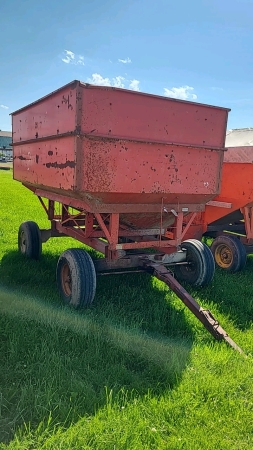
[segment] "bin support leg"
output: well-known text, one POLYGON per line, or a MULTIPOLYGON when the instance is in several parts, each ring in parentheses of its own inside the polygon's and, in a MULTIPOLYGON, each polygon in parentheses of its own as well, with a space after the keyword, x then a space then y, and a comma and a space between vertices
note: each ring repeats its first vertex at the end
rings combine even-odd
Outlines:
POLYGON ((210 311, 202 308, 174 277, 172 273, 164 266, 160 264, 154 263, 146 259, 141 259, 145 269, 153 274, 157 278, 162 281, 169 286, 172 291, 177 295, 196 317, 200 320, 207 330, 213 335, 215 339, 220 340, 224 340, 232 347, 240 353, 244 354, 243 350, 232 340, 211 313, 210 311))

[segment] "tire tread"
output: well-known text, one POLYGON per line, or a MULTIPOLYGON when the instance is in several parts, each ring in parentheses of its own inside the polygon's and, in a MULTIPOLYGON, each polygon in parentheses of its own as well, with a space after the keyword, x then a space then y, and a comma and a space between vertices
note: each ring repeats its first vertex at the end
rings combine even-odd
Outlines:
POLYGON ((199 273, 197 277, 190 279, 190 277, 185 278, 183 269, 179 266, 175 268, 176 277, 180 280, 184 280, 195 286, 207 286, 212 280, 214 275, 215 269, 215 264, 214 259, 212 253, 207 245, 195 239, 188 239, 181 244, 181 248, 185 248, 191 250, 195 257, 196 257, 196 261, 199 267, 199 273))
POLYGON ((57 282, 59 291, 65 302, 77 308, 81 308, 90 305, 95 297, 96 287, 96 273, 93 261, 88 253, 82 249, 67 249, 59 258, 56 271, 57 282), (66 262, 69 266, 72 280, 72 291, 70 296, 66 296, 61 285, 61 268, 66 262))
POLYGON ((20 225, 18 233, 18 246, 20 251, 28 257, 37 260, 40 258, 42 249, 42 242, 41 237, 40 230, 36 222, 32 221, 25 221, 20 225), (22 252, 20 243, 21 233, 24 232, 26 236, 26 248, 25 252, 22 252))

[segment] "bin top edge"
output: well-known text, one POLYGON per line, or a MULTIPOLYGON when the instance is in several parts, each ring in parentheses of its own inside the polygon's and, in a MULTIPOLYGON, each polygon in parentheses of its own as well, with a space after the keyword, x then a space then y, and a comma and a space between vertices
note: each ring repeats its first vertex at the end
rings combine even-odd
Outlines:
POLYGON ((132 94, 162 99, 162 100, 166 101, 170 101, 187 104, 193 104, 197 106, 207 107, 222 110, 224 110, 228 112, 232 110, 229 108, 207 104, 196 102, 168 97, 160 95, 147 93, 138 91, 134 91, 127 89, 119 88, 108 86, 103 86, 90 84, 79 80, 74 80, 71 82, 66 84, 44 96, 26 105, 9 114, 12 116, 42 101, 68 87, 72 87, 74 88, 78 86, 82 86, 89 89, 110 90, 114 90, 127 93, 132 93, 132 94))

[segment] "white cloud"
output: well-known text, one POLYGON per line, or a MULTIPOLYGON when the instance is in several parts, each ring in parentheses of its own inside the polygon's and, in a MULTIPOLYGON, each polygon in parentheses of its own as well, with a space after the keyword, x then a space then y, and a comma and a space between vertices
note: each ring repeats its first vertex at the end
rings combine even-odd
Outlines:
POLYGON ((125 79, 124 77, 120 76, 116 76, 116 77, 112 79, 112 86, 120 88, 124 88, 125 87, 123 82, 125 79))
POLYGON ((118 61, 124 64, 130 64, 132 62, 130 58, 128 57, 124 59, 118 59, 118 61))
POLYGON ((91 78, 88 78, 87 82, 95 85, 106 86, 122 88, 126 87, 125 86, 123 82, 125 79, 125 78, 121 76, 117 76, 111 79, 111 80, 107 77, 105 78, 100 75, 101 74, 95 73, 93 73, 91 78))
POLYGON ((197 99, 197 95, 191 92, 195 89, 193 87, 187 86, 182 86, 177 88, 175 87, 171 88, 173 89, 164 88, 164 95, 168 97, 185 100, 195 100, 197 99))
POLYGON ((95 85, 106 86, 111 86, 111 82, 109 78, 103 78, 100 74, 96 73, 95 73, 91 75, 93 76, 92 77, 87 79, 87 82, 95 85))
POLYGON ((141 89, 139 87, 140 81, 135 79, 131 81, 129 85, 129 89, 131 90, 138 91, 141 89))
POLYGON ((91 77, 87 79, 87 82, 94 85, 113 87, 119 88, 123 88, 136 91, 139 91, 139 84, 141 82, 135 79, 130 81, 125 78, 121 76, 117 76, 111 79, 107 77, 105 78, 101 75, 97 73, 93 73, 91 77))
POLYGON ((69 50, 64 50, 64 54, 62 58, 62 61, 67 64, 82 65, 84 65, 84 57, 81 55, 77 55, 73 52, 69 50))
POLYGON ((84 65, 84 57, 80 55, 79 56, 77 62, 77 64, 84 65))
POLYGON ((9 109, 9 107, 5 105, 1 104, 0 103, 0 107, 4 109, 9 109))
POLYGON ((75 57, 75 55, 72 51, 68 50, 64 50, 65 56, 66 57, 62 58, 62 61, 68 64, 72 61, 74 61, 75 57))

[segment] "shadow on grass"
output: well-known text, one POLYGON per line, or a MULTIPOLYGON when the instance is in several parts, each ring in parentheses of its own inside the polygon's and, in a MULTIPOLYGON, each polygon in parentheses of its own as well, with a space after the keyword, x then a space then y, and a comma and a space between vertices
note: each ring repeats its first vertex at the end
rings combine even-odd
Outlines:
POLYGON ((183 312, 177 311, 165 301, 165 291, 153 287, 151 276, 146 274, 116 275, 98 278, 97 294, 93 306, 85 311, 76 311, 62 305, 57 292, 55 280, 57 257, 45 253, 39 261, 27 260, 17 252, 10 252, 3 257, 0 267, 0 309, 1 313, 0 340, 0 352, 4 369, 0 374, 1 398, 0 438, 5 441, 10 440, 17 428, 25 422, 36 428, 40 422, 46 421, 51 414, 54 423, 67 426, 85 415, 93 414, 96 410, 106 404, 107 390, 112 391, 114 396, 120 396, 123 389, 132 398, 143 396, 150 392, 158 397, 177 384, 188 361, 194 335, 185 320, 183 312))

